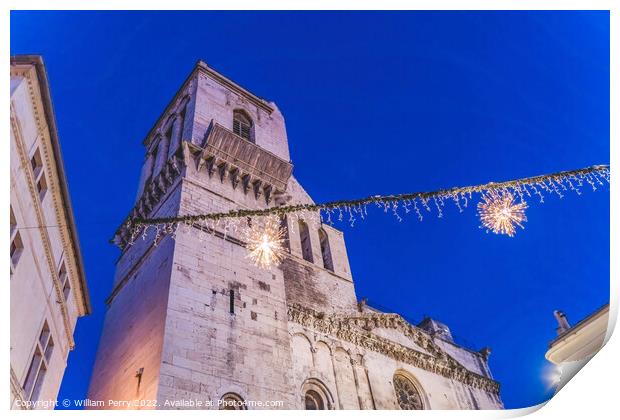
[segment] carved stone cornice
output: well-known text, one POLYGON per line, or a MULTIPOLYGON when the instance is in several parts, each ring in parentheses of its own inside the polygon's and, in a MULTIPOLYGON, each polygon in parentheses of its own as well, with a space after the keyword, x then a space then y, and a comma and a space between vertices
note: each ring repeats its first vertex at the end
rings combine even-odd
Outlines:
POLYGON ((181 173, 185 165, 184 159, 180 154, 183 148, 179 148, 179 154, 172 155, 164 165, 160 172, 149 180, 144 187, 142 195, 124 221, 115 233, 112 242, 124 251, 131 242, 131 221, 138 217, 147 218, 157 206, 161 199, 165 197, 169 190, 181 173))
POLYGON ((195 65, 201 76, 210 78, 216 81, 237 95, 241 99, 249 102, 266 112, 269 116, 275 109, 265 100, 255 95, 207 65, 208 64, 201 60, 195 65))
POLYGON ((297 304, 288 304, 288 319, 307 328, 332 336, 355 345, 384 355, 398 361, 402 362, 491 393, 499 395, 499 383, 493 380, 468 370, 455 359, 436 345, 426 333, 410 324, 397 314, 370 313, 356 314, 328 314, 310 309, 297 304), (394 328, 399 330, 428 353, 419 351, 371 333, 372 328, 394 328))

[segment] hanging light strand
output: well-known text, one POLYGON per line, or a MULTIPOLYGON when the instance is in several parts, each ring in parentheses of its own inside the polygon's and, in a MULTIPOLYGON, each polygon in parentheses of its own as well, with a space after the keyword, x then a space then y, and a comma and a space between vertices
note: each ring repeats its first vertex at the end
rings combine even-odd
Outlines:
POLYGON ((127 222, 129 228, 143 228, 147 226, 166 226, 181 222, 188 224, 202 223, 206 226, 224 220, 275 215, 282 217, 288 214, 308 214, 312 212, 320 212, 321 221, 331 223, 335 220, 342 221, 346 218, 349 224, 353 225, 359 216, 362 220, 367 214, 366 206, 374 204, 386 213, 390 212, 399 220, 403 219, 401 213, 413 210, 419 220, 423 220, 423 212, 432 212, 431 204, 441 218, 443 214, 442 209, 447 201, 453 201, 460 211, 467 207, 475 193, 487 196, 510 194, 514 198, 518 197, 523 202, 525 198, 537 199, 542 203, 546 194, 554 194, 562 198, 567 191, 572 191, 581 196, 583 186, 590 186, 594 191, 601 186, 610 182, 610 165, 595 165, 587 168, 565 171, 496 183, 492 182, 485 184, 437 190, 430 192, 419 192, 391 195, 376 195, 360 199, 331 201, 319 204, 298 204, 260 209, 239 209, 226 212, 147 219, 139 217, 127 222))

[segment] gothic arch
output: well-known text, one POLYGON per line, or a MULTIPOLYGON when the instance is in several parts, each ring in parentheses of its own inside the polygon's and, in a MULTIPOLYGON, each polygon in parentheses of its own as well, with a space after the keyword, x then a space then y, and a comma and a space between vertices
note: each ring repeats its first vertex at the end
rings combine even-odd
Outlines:
POLYGON ((419 409, 430 409, 430 405, 426 394, 423 388, 417 378, 409 372, 403 369, 399 369, 395 371, 392 380, 392 384, 397 406, 401 409, 406 410, 419 409))
POLYGON ((334 267, 331 250, 329 239, 328 235, 324 228, 321 227, 318 231, 322 259, 323 263, 323 267, 328 270, 334 272, 334 267))
POLYGON ((301 387, 301 398, 302 406, 306 409, 331 410, 335 409, 334 399, 332 394, 322 381, 313 377, 305 380, 301 387))

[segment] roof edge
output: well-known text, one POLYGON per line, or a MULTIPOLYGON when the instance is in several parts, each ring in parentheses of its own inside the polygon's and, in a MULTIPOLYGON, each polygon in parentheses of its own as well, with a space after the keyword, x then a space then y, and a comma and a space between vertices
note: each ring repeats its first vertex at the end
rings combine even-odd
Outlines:
POLYGON ((179 88, 177 89, 172 98, 166 105, 144 138, 142 142, 145 146, 149 144, 152 137, 160 123, 164 118, 171 107, 176 101, 188 83, 196 74, 200 72, 214 79, 229 89, 243 96, 255 105, 270 114, 274 112, 276 108, 270 104, 270 102, 256 95, 225 76, 211 67, 204 61, 199 59, 188 74, 179 88))
POLYGON ((55 159, 57 173, 60 180, 60 188, 63 200, 63 207, 67 216, 67 226, 74 244, 74 249, 85 310, 85 315, 92 314, 92 308, 86 278, 80 244, 71 203, 60 145, 52 102, 50 89, 43 57, 39 55, 25 54, 27 55, 12 55, 10 61, 11 65, 33 65, 35 68, 44 106, 44 113, 50 134, 50 138, 55 159))

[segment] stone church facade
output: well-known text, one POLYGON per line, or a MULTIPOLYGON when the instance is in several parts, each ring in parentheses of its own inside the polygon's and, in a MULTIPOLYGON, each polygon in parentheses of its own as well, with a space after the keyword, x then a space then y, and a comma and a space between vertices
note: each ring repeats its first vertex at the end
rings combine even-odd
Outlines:
MULTIPOLYGON (((397 314, 380 312, 357 299, 342 232, 327 225, 288 219, 287 258, 278 266, 262 270, 247 259, 243 241, 231 232, 213 231, 198 223, 178 228, 174 233, 150 230, 146 240, 133 240, 125 222, 113 236, 121 251, 89 391, 90 400, 141 401, 136 408, 198 408, 179 402, 196 401, 221 402, 204 408, 369 409, 502 409, 498 384, 491 376, 487 362, 489 350, 474 351, 455 344, 447 326, 429 318, 414 326, 397 314)), ((285 123, 277 106, 256 96, 199 61, 143 142, 146 150, 136 202, 127 219, 220 212, 238 208, 259 209, 284 204, 313 202, 293 175, 285 123)))

